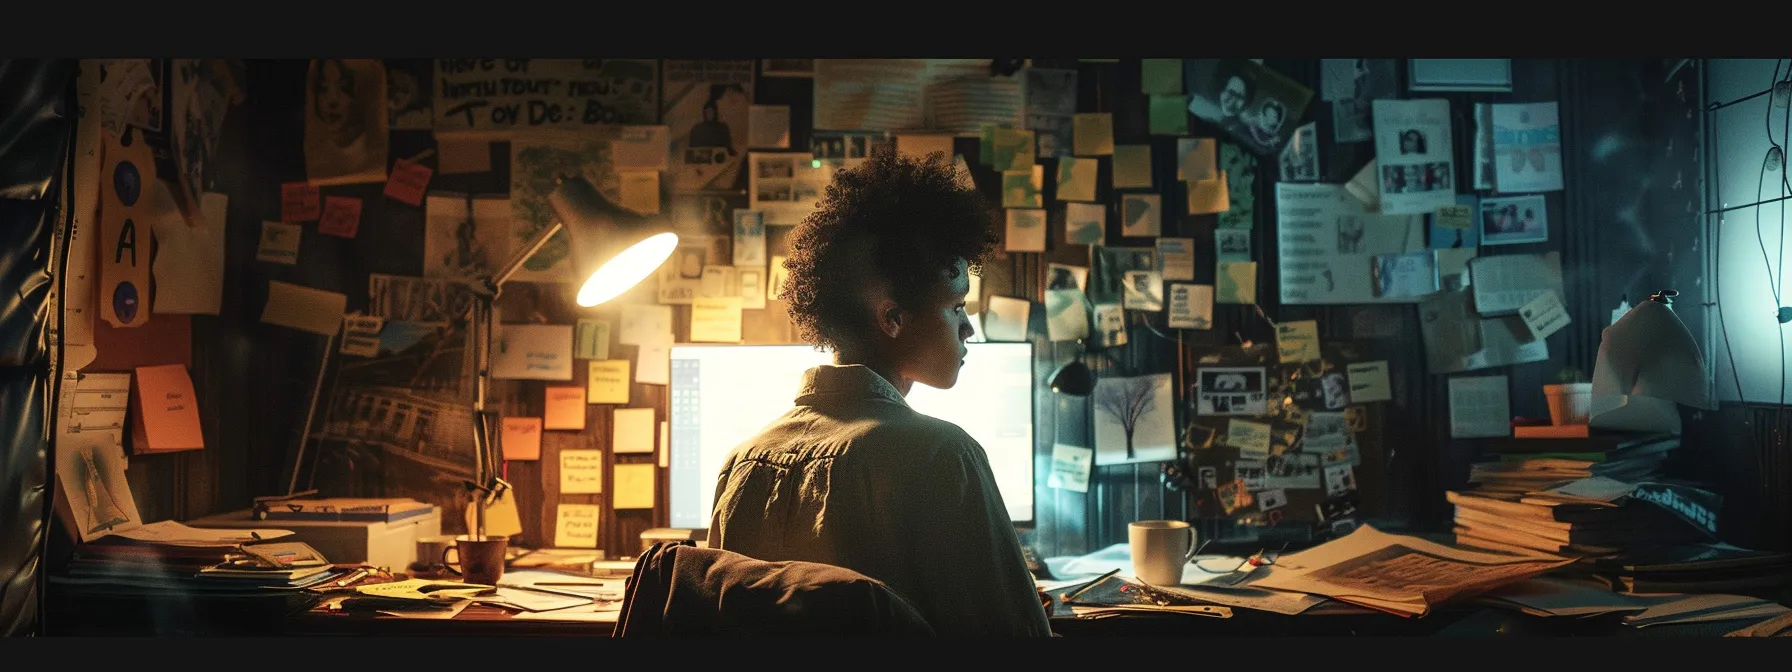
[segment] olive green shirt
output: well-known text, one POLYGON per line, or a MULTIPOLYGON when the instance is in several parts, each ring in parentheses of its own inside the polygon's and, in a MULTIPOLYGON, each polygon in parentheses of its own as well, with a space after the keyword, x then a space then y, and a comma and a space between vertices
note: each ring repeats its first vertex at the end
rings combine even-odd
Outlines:
POLYGON ((721 469, 708 545, 768 561, 798 560, 843 566, 881 581, 914 604, 941 636, 1051 636, 1047 618, 983 448, 957 425, 914 412, 891 384, 865 366, 821 366, 806 371, 795 407, 734 450, 721 469))

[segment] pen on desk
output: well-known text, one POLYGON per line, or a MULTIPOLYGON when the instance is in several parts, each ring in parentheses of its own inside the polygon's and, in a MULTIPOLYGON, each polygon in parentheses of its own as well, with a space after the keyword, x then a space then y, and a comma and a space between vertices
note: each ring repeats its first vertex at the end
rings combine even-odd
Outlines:
POLYGON ((1064 602, 1067 603, 1073 600, 1096 585, 1117 574, 1120 569, 1116 568, 1105 573, 1090 581, 1074 591, 1065 595, 1060 599, 1064 602))
POLYGON ((367 576, 369 572, 365 569, 359 569, 346 577, 335 582, 336 587, 345 587, 367 576))

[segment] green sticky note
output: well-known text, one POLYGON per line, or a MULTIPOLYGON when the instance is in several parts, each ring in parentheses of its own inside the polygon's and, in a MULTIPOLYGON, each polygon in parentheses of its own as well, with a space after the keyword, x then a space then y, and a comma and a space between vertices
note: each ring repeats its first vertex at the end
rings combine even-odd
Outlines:
POLYGON ((1186 95, 1168 95, 1154 94, 1149 96, 1149 129, 1151 134, 1177 136, 1188 134, 1188 99, 1186 95))
POLYGON ((1142 92, 1148 94, 1178 95, 1184 93, 1183 84, 1182 59, 1142 59, 1141 72, 1142 92))
POLYGON ((603 360, 609 359, 609 347, 612 323, 606 320, 579 319, 575 331, 575 358, 603 360))
POLYGON ((979 165, 988 166, 994 161, 995 153, 994 141, 996 129, 1006 127, 993 124, 983 124, 980 129, 979 154, 977 160, 979 165))

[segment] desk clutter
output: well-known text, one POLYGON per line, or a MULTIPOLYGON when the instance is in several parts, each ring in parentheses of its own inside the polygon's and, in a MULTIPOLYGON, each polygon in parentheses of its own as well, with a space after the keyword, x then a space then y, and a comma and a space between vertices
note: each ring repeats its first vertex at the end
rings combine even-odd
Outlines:
POLYGON ((214 530, 195 528, 171 521, 163 521, 112 534, 76 546, 64 573, 50 575, 52 584, 158 592, 200 591, 209 593, 264 594, 297 591, 352 575, 357 570, 334 565, 304 542, 280 541, 291 536, 291 531, 275 529, 243 530, 214 530))

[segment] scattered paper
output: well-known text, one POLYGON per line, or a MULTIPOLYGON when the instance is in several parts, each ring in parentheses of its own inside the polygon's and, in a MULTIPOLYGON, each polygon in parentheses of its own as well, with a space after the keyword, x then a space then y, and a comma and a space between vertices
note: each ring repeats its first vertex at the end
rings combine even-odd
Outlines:
POLYGON ((1351 363, 1346 366, 1349 382, 1349 396, 1352 402, 1360 403, 1392 400, 1387 361, 1351 363))
MULTIPOLYGON (((561 450, 559 463, 560 471, 560 494, 599 494, 603 492, 603 450, 561 450)), ((555 544, 560 547, 566 544, 555 544)))
POLYGON ((617 509, 654 509, 657 474, 655 465, 651 463, 632 463, 630 464, 616 464, 614 468, 615 489, 612 508, 617 509))
POLYGON ((293 531, 281 529, 244 529, 240 528, 220 529, 196 528, 171 520, 164 520, 114 532, 119 537, 138 541, 180 546, 205 547, 234 547, 242 544, 291 536, 293 531))
POLYGON ((346 295, 306 287, 274 280, 269 282, 268 298, 260 322, 297 329, 321 335, 334 337, 341 328, 347 300, 346 295))
POLYGON ((1449 379, 1449 392, 1451 436, 1457 438, 1502 437, 1511 435, 1511 418, 1508 401, 1508 379, 1505 375, 1456 377, 1449 379))
POLYGON ((573 325, 508 324, 497 326, 495 341, 492 345, 491 360, 492 377, 496 379, 524 379, 565 381, 573 378, 572 359, 573 325))
POLYGON ((561 503, 557 505, 554 546, 564 548, 596 548, 599 544, 598 533, 601 516, 601 507, 597 505, 561 503))
POLYGON ((634 453, 651 453, 654 449, 655 408, 618 408, 613 411, 612 422, 612 450, 617 454, 634 453))
POLYGON ((628 404, 630 396, 630 361, 625 359, 613 360, 592 360, 588 362, 588 375, 586 404, 628 404))
POLYGON ((1419 305, 1421 334, 1426 348, 1429 373, 1451 373, 1546 360, 1549 356, 1547 341, 1531 339, 1530 328, 1516 315, 1485 319, 1470 310, 1470 290, 1463 289, 1436 292, 1423 298, 1419 305))
POLYGON ((1515 314, 1539 295, 1553 291, 1560 294, 1563 290, 1563 278, 1559 252, 1549 252, 1541 254, 1495 255, 1475 258, 1469 264, 1475 310, 1484 316, 1515 314))
POLYGON ((586 403, 587 389, 576 386, 545 386, 544 391, 545 398, 544 409, 544 430, 584 430, 586 423, 586 403))
POLYGON ((1048 487, 1068 490, 1073 492, 1086 493, 1094 452, 1089 448, 1060 444, 1054 444, 1052 455, 1051 469, 1048 479, 1048 487))
POLYGON ((1557 294, 1552 290, 1539 295, 1520 309, 1519 315, 1530 328, 1535 339, 1543 339, 1565 327, 1570 321, 1569 315, 1557 294))
POLYGON ((150 221, 157 245, 152 271, 155 279, 154 313, 219 315, 224 273, 228 198, 222 194, 207 192, 200 195, 200 221, 190 222, 183 216, 164 180, 156 180, 156 214, 150 221))

